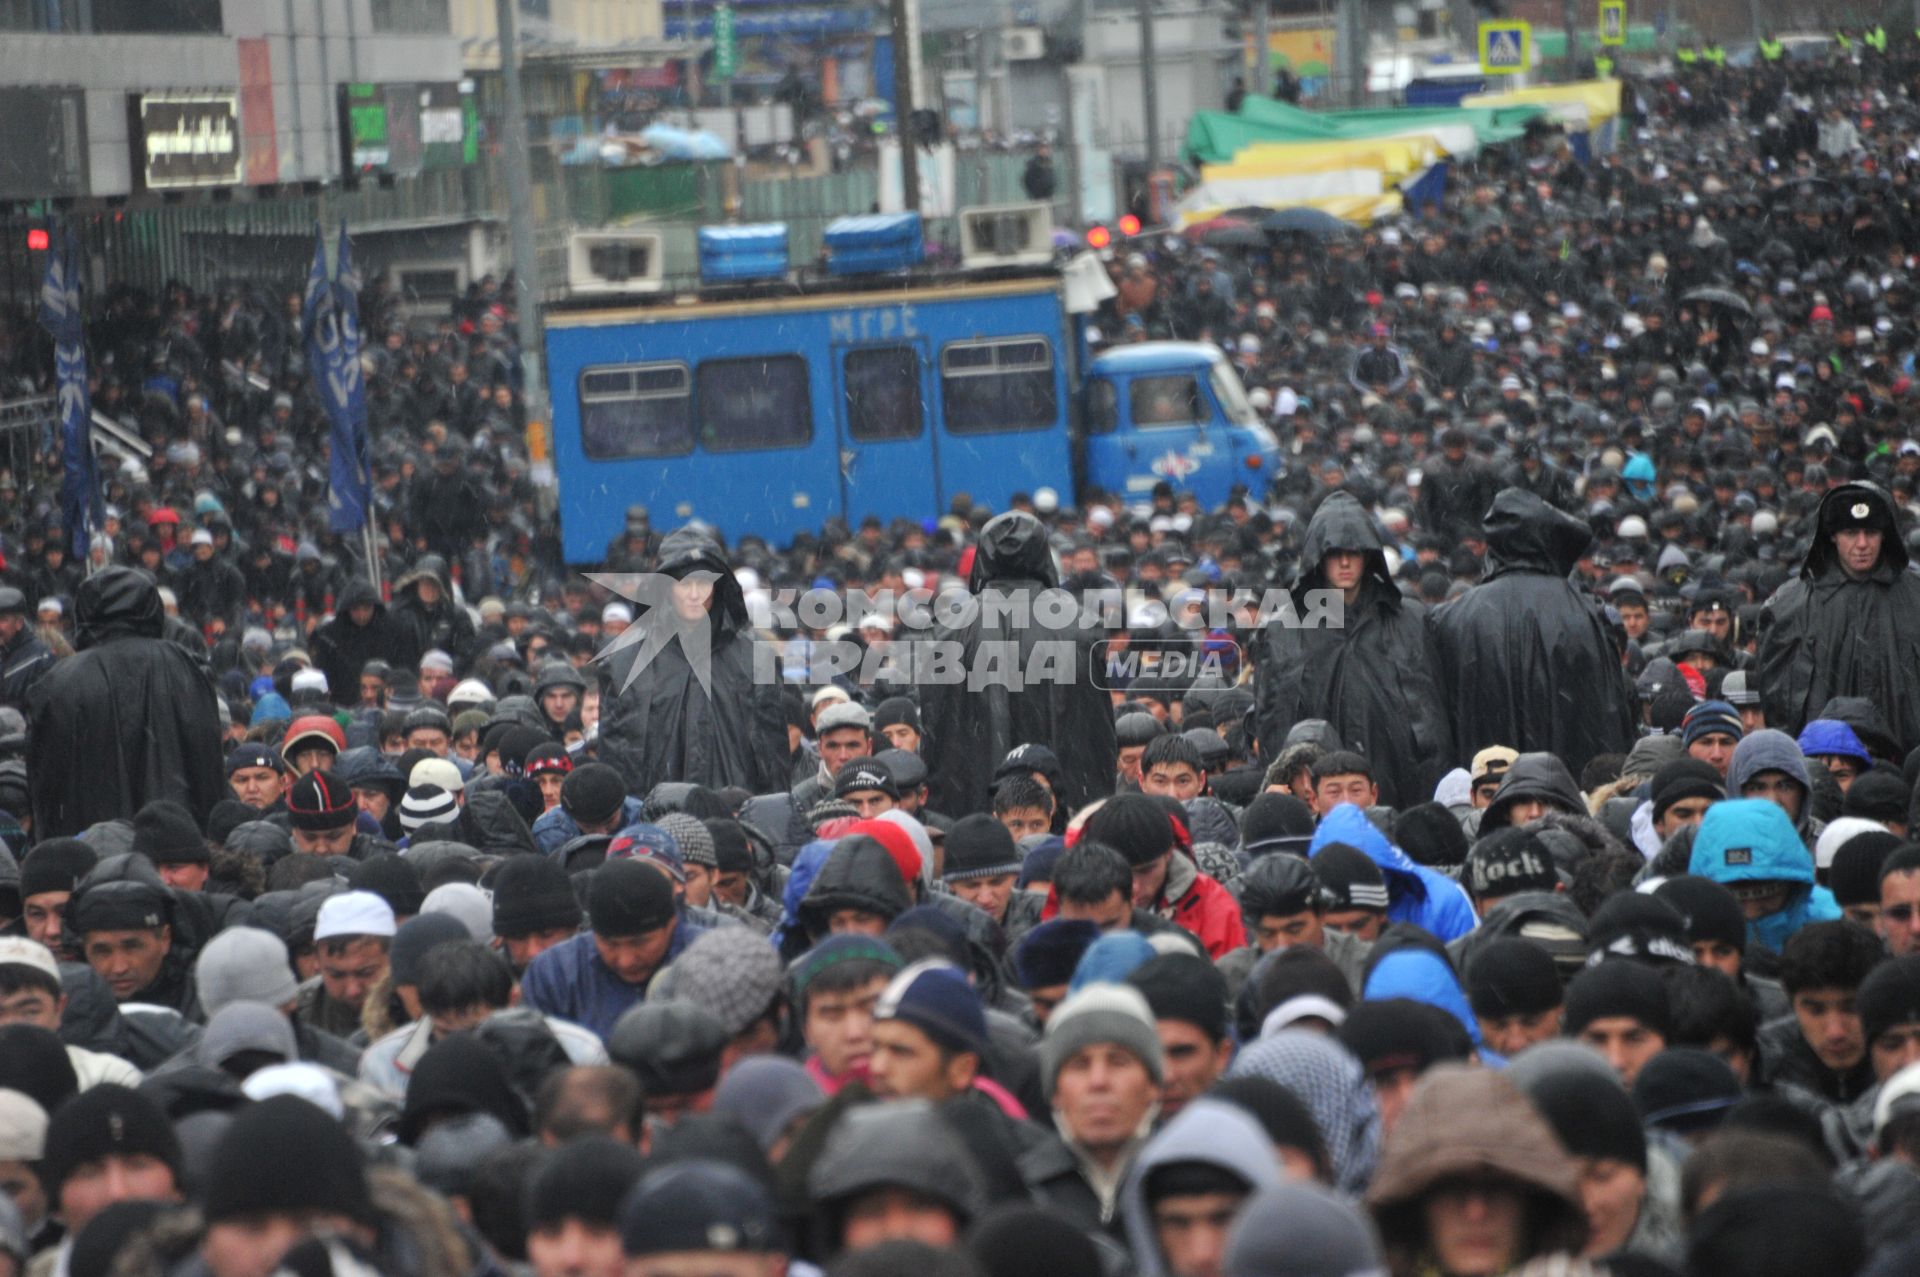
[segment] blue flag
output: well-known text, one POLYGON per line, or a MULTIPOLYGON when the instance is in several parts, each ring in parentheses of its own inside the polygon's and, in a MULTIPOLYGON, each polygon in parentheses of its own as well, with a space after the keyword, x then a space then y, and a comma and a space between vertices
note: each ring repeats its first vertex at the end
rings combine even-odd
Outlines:
POLYGON ((47 271, 41 297, 40 322, 54 340, 62 448, 62 514, 75 560, 84 564, 89 551, 92 527, 103 521, 104 510, 91 438, 92 424, 77 246, 71 232, 65 232, 49 248, 47 271))
POLYGON ((357 291, 359 280, 353 265, 345 224, 341 228, 334 278, 329 279, 326 267, 324 231, 316 225, 316 247, 303 307, 309 370, 330 422, 329 527, 336 533, 350 533, 364 527, 371 499, 368 418, 361 362, 357 291))

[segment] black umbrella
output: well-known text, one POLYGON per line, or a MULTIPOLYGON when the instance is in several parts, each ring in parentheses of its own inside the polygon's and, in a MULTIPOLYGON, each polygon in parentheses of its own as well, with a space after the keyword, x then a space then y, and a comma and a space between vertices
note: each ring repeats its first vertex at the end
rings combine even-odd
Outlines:
POLYGON ((1322 239, 1344 236, 1350 233, 1352 228, 1345 222, 1333 215, 1316 208, 1302 206, 1271 211, 1264 217, 1263 226, 1268 232, 1301 234, 1322 239))
POLYGON ((1682 294, 1682 301, 1722 307, 1748 317, 1752 315, 1751 305, 1742 295, 1728 288, 1711 285, 1706 285, 1693 288, 1682 294))

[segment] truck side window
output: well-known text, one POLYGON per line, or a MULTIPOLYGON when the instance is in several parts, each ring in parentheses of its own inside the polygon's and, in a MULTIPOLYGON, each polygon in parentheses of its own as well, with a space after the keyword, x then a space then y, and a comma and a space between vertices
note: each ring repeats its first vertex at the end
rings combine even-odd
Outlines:
POLYGON ((966 434, 1045 429, 1055 424, 1060 414, 1052 351, 1045 338, 1037 336, 948 344, 941 351, 941 387, 943 412, 949 433, 966 434))
POLYGON ((744 451, 805 446, 813 438, 807 362, 796 355, 702 360, 696 374, 698 433, 702 447, 714 451, 744 451))
POLYGON ((582 448, 588 459, 603 460, 682 455, 693 450, 690 379, 686 364, 661 363, 585 369, 579 383, 582 448))
POLYGON ((1209 415, 1204 411, 1197 382, 1190 374, 1136 377, 1129 385, 1130 404, 1134 425, 1144 428, 1163 426, 1188 425, 1207 420, 1209 415))
POLYGON ((846 420, 850 439, 866 442, 912 439, 921 436, 923 420, 918 351, 910 345, 851 350, 844 356, 843 369, 846 420))
POLYGON ((1118 396, 1113 382, 1105 378, 1098 378, 1089 383, 1086 394, 1085 427, 1088 433, 1108 433, 1115 429, 1118 423, 1118 396))

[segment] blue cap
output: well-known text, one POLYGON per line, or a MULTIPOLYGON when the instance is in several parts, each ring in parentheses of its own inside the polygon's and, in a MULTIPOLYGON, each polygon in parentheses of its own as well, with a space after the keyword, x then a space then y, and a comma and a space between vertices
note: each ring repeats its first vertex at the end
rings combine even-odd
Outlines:
POLYGON ((627 1256, 693 1252, 766 1253, 784 1250, 773 1201, 766 1187, 736 1166, 710 1159, 691 1159, 666 1165, 645 1175, 631 1190, 620 1208, 621 1247, 627 1256))

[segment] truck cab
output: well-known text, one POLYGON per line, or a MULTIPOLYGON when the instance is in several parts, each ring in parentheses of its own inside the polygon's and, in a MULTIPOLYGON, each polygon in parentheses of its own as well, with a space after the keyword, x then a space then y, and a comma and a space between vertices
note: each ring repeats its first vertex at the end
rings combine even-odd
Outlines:
POLYGON ((1147 505, 1152 489, 1164 479, 1177 491, 1191 491, 1207 509, 1224 504, 1234 484, 1245 484, 1257 501, 1279 473, 1280 447, 1250 403, 1235 369, 1219 349, 1208 343, 1150 342, 1111 349, 1092 360, 1087 372, 1082 412, 1086 482, 1120 495, 1130 504, 1147 505))

